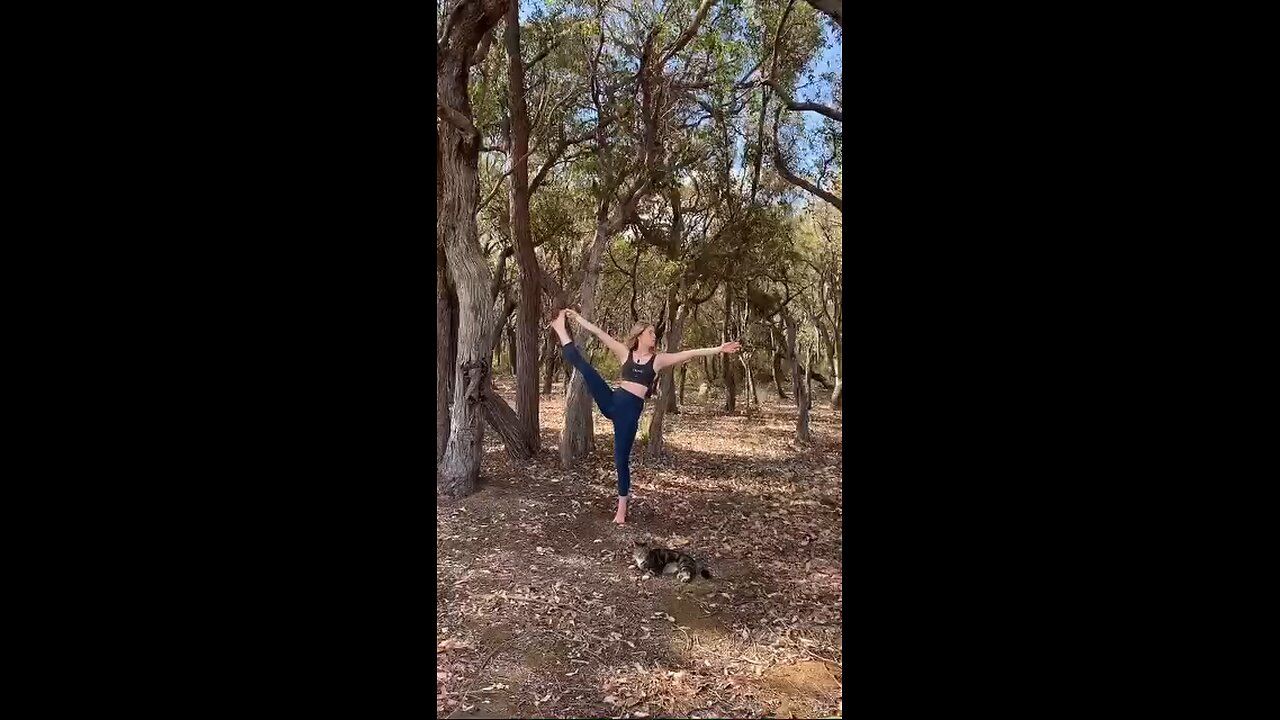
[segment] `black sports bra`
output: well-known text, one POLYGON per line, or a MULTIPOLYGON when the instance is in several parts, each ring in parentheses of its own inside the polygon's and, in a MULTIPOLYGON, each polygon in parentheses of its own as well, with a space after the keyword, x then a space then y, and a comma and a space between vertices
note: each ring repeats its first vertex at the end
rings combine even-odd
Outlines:
POLYGON ((623 380, 634 382, 647 386, 651 386, 656 375, 652 365, 656 357, 656 352, 647 363, 643 364, 636 363, 633 358, 631 351, 629 351, 626 361, 622 368, 621 374, 623 380))

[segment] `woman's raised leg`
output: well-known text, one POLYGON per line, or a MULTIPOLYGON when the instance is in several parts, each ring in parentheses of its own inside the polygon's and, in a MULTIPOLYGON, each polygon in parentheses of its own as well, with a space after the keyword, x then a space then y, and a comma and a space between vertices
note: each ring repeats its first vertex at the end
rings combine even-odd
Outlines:
POLYGON ((593 398, 603 414, 609 419, 613 420, 612 403, 612 389, 608 384, 581 354, 568 332, 566 326, 566 313, 562 310, 558 316, 552 321, 552 326, 559 337, 562 345, 562 352, 565 358, 583 377, 586 385, 593 398))

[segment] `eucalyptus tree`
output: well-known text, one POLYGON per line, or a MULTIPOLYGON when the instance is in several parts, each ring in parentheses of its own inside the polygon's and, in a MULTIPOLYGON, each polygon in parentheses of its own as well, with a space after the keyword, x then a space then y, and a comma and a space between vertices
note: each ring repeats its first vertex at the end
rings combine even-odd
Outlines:
POLYGON ((446 125, 437 128, 437 190, 438 196, 437 239, 458 292, 459 316, 456 341, 459 362, 454 366, 455 384, 449 420, 449 435, 438 471, 437 490, 446 497, 458 497, 471 492, 479 475, 483 437, 480 402, 492 344, 491 332, 495 323, 489 294, 490 270, 481 252, 475 215, 479 200, 478 171, 481 137, 475 125, 469 87, 471 66, 487 51, 480 46, 506 12, 509 0, 456 0, 443 8, 445 17, 437 36, 437 115, 446 125))

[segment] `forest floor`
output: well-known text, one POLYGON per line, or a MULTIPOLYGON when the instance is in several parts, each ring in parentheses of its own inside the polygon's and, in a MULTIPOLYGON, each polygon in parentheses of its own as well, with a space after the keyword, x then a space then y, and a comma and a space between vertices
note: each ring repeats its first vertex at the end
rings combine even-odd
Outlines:
MULTIPOLYGON (((559 469, 558 445, 563 419, 563 391, 558 385, 540 401, 541 453, 530 463, 513 463, 492 431, 487 432, 481 485, 476 493, 456 503, 437 501, 437 713, 451 718, 548 717, 830 717, 842 714, 842 435, 839 415, 827 406, 829 394, 815 386, 811 446, 793 444, 797 407, 772 395, 748 414, 724 415, 722 398, 701 400, 692 393, 678 415, 667 415, 664 459, 646 462, 640 436, 632 455, 632 504, 625 527, 610 522, 617 505, 610 422, 595 411, 595 451, 574 470, 559 469), (637 537, 682 550, 708 562, 713 577, 682 585, 671 576, 647 577, 632 561, 631 542, 637 537)), ((498 390, 514 406, 511 379, 498 379, 498 390)), ((641 423, 642 433, 654 404, 650 400, 641 423)))

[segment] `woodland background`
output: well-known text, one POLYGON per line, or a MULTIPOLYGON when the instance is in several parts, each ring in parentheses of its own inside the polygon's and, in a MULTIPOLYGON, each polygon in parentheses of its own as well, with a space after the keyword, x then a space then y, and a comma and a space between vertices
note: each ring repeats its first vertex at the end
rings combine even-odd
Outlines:
MULTIPOLYGON (((439 530, 437 710, 456 716, 714 714, 838 715, 841 679, 841 420, 843 408, 842 213, 842 2, 816 1, 533 2, 514 0, 451 0, 437 3, 437 515, 439 530), (744 351, 686 364, 660 376, 660 397, 649 401, 633 455, 635 508, 626 530, 612 528, 612 431, 561 357, 547 319, 568 304, 619 339, 637 319, 656 323, 660 349, 673 351, 741 339, 744 351), (709 558, 717 579, 676 589, 668 578, 644 578, 628 561, 635 531, 709 558)), ((580 331, 574 337, 606 380, 617 378, 617 361, 580 331)))

